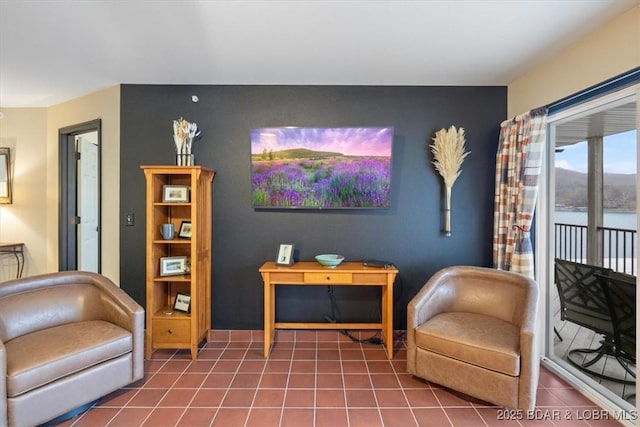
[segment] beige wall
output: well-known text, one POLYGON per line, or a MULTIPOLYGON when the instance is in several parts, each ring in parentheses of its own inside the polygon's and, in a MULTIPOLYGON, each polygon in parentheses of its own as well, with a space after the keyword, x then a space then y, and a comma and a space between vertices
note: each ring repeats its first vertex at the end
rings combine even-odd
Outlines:
MULTIPOLYGON (((25 266, 24 275, 33 275, 47 270, 46 253, 46 225, 44 219, 46 208, 46 179, 47 157, 44 148, 46 141, 46 109, 42 108, 16 109, 2 109, 2 119, 0 119, 0 146, 11 148, 13 176, 13 204, 0 205, 0 242, 21 242, 25 244, 25 266)), ((16 273, 16 262, 14 257, 3 255, 0 259, 0 281, 14 278, 16 273)))
POLYGON ((54 272, 58 267, 58 163, 58 129, 101 118, 102 130, 101 146, 102 166, 102 247, 102 274, 119 284, 120 267, 119 262, 119 213, 120 199, 119 195, 120 117, 120 86, 115 86, 104 90, 48 108, 47 113, 47 143, 46 147, 47 157, 47 214, 46 218, 47 238, 47 269, 54 272))
POLYGON ((508 118, 524 112, 551 103, 630 70, 640 65, 640 5, 632 9, 594 31, 553 58, 534 68, 518 79, 508 85, 508 118))
MULTIPOLYGON (((58 129, 101 118, 102 126, 102 248, 102 273, 119 284, 119 205, 120 86, 110 88, 48 108, 21 109, 17 108, 2 109, 3 117, 0 121, 0 146, 9 146, 14 153, 14 196, 12 205, 0 205, 0 241, 19 241, 25 243, 27 257, 24 276, 58 271, 58 232, 59 189, 58 163, 58 129)), ((15 264, 8 256, 0 259, 0 280, 5 280, 15 274, 15 264)))

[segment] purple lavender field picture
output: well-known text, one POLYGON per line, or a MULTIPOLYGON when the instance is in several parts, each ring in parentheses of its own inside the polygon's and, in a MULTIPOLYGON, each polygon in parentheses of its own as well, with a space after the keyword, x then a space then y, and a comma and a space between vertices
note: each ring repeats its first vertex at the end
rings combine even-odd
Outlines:
POLYGON ((374 128, 259 128, 251 130, 252 189, 253 206, 258 208, 388 208, 390 204, 391 162, 393 134, 393 127, 374 128))

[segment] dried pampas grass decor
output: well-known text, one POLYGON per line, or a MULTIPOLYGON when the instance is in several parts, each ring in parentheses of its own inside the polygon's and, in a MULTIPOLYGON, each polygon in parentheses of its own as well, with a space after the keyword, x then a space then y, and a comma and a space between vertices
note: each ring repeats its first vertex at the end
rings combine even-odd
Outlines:
POLYGON ((442 129, 436 132, 433 142, 430 146, 434 159, 433 164, 442 177, 444 181, 446 193, 445 222, 444 229, 446 236, 451 236, 451 222, 450 218, 451 208, 451 189, 461 172, 461 166, 464 160, 471 152, 465 152, 465 136, 463 128, 456 129, 456 126, 451 126, 448 130, 442 129))

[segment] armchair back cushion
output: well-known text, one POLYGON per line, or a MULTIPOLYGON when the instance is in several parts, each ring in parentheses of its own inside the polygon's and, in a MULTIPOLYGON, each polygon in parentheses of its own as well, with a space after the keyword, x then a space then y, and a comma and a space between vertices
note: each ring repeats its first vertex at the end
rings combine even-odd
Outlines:
POLYGON ((44 288, 33 288, 37 283, 30 283, 30 287, 25 287, 8 298, 2 298, 2 286, 0 286, 0 340, 5 342, 17 337, 40 330, 70 323, 93 320, 107 320, 109 311, 120 311, 119 316, 125 316, 120 307, 114 307, 112 302, 104 298, 100 289, 95 287, 77 283, 62 283, 44 288))

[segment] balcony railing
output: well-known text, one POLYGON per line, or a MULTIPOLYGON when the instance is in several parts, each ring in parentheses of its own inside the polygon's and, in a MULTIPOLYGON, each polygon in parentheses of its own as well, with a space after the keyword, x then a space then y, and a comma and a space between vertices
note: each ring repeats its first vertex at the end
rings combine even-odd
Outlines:
MULTIPOLYGON (((635 275, 637 270, 636 230, 605 227, 598 227, 599 239, 602 243, 601 257, 599 264, 619 272, 635 275)), ((576 262, 587 262, 587 226, 571 224, 555 223, 555 257, 576 262)))

